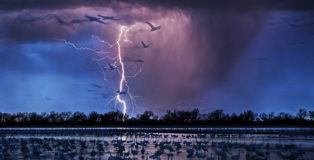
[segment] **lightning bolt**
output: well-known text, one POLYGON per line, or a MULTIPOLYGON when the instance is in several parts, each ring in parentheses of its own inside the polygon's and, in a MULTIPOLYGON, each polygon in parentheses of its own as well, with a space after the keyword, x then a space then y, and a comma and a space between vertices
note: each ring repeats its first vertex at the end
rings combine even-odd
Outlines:
MULTIPOLYGON (((124 36, 127 38, 125 29, 128 29, 124 26, 121 26, 120 29, 120 33, 118 39, 116 43, 118 47, 118 56, 119 62, 121 66, 121 77, 119 85, 119 92, 121 92, 123 91, 123 85, 126 81, 125 74, 125 70, 124 65, 121 54, 121 46, 120 44, 121 38, 124 32, 124 36)), ((125 120, 125 116, 127 107, 126 101, 122 99, 121 100, 121 96, 120 93, 117 94, 117 99, 123 106, 123 121, 125 120)), ((124 40, 127 41, 127 39, 124 40)))
POLYGON ((123 117, 122 119, 124 123, 127 109, 127 101, 121 97, 121 92, 126 92, 128 96, 129 97, 133 107, 135 106, 135 98, 131 95, 130 90, 130 88, 125 77, 134 78, 142 71, 142 67, 133 75, 126 75, 126 69, 127 65, 123 62, 121 47, 122 46, 121 42, 128 42, 133 44, 132 42, 128 40, 127 34, 128 32, 133 26, 128 27, 124 26, 120 26, 120 30, 117 41, 116 42, 112 44, 101 39, 97 36, 93 35, 91 35, 92 38, 97 40, 100 43, 107 45, 110 49, 114 47, 115 46, 117 46, 117 57, 110 57, 106 54, 109 54, 110 52, 98 50, 92 48, 86 47, 81 47, 75 44, 70 42, 63 39, 55 39, 61 41, 62 41, 67 45, 79 51, 86 51, 91 52, 102 55, 107 55, 99 59, 92 59, 95 61, 100 61, 108 59, 116 61, 113 63, 119 63, 121 67, 121 71, 117 70, 121 77, 119 81, 119 90, 115 97, 109 100, 107 104, 112 103, 110 102, 115 101, 115 106, 117 101, 118 102, 122 105, 123 109, 123 117))

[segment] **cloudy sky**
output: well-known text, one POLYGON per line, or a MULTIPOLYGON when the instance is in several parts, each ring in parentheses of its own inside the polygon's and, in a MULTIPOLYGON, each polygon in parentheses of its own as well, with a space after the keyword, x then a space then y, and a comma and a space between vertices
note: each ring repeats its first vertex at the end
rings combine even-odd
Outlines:
POLYGON ((314 3, 308 0, 269 1, 245 0, 235 3, 225 1, 181 1, 177 0, 165 1, 152 0, 123 2, 98 0, 94 1, 72 0, 53 1, 41 0, 2 0, 0 6, 0 112, 38 112, 61 111, 106 112, 122 108, 120 103, 115 103, 114 98, 118 93, 122 67, 118 62, 118 47, 116 43, 120 33, 120 27, 125 26, 128 30, 125 35, 128 41, 121 41, 121 54, 125 67, 129 94, 120 94, 127 103, 127 112, 130 116, 148 109, 160 114, 173 109, 189 110, 198 107, 202 113, 222 108, 227 112, 241 112, 248 109, 258 112, 283 111, 293 113, 301 107, 310 110, 314 110, 314 10, 314 3), (146 20, 162 29, 151 32, 146 20), (142 41, 150 47, 144 49, 142 41), (109 47, 104 41, 114 45, 109 47), (109 63, 115 69, 110 69, 109 63))

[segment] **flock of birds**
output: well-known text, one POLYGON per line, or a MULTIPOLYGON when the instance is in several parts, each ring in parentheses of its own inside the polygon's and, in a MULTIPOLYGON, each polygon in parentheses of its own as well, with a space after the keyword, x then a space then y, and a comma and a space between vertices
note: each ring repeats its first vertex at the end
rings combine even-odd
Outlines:
MULTIPOLYGON (((99 23, 102 23, 101 19, 106 20, 108 19, 113 20, 121 20, 111 16, 107 16, 97 15, 102 18, 88 16, 86 17, 90 20, 88 21, 95 21, 99 23)), ((103 71, 110 70, 110 71, 118 69, 119 67, 120 66, 115 63, 107 63, 107 65, 103 67, 103 71)), ((153 32, 161 29, 161 25, 157 26, 156 26, 151 23, 147 21, 144 22, 150 27, 150 32, 153 32)), ((137 63, 141 63, 145 62, 141 59, 124 59, 130 62, 137 63)), ((146 49, 147 47, 148 49, 151 44, 148 44, 143 41, 141 41, 142 48, 146 49)), ((117 95, 131 95, 125 91, 122 91, 118 90, 117 93, 117 95)))
MULTIPOLYGON (((144 22, 150 27, 150 30, 151 32, 156 31, 161 29, 161 25, 157 26, 154 25, 148 21, 144 22)), ((119 66, 114 64, 108 63, 106 67, 104 67, 104 70, 114 70, 118 68, 119 66)), ((102 19, 121 20, 119 19, 118 19, 112 16, 107 16, 97 15, 103 18, 102 19)), ((137 63, 143 63, 144 61, 140 59, 126 59, 129 61, 137 63)), ((99 23, 102 22, 101 19, 97 18, 98 17, 92 17, 88 16, 89 20, 92 21, 99 21, 99 23)), ((141 41, 142 48, 144 48, 145 49, 150 47, 151 43, 148 44, 143 41, 141 41)))
MULTIPOLYGON (((17 21, 21 23, 26 23, 33 24, 34 22, 41 21, 49 21, 54 20, 57 24, 74 28, 74 25, 90 23, 108 24, 109 22, 107 21, 118 21, 122 19, 118 18, 117 18, 113 16, 110 16, 98 14, 97 16, 87 15, 83 17, 69 20, 65 20, 61 17, 56 14, 49 14, 41 16, 33 16, 30 14, 24 14, 26 15, 19 16, 14 20, 17 21)), ((63 39, 55 39, 57 40, 61 40, 61 41, 77 50, 83 50, 96 53, 99 54, 104 54, 109 53, 103 51, 86 47, 79 47, 75 44, 67 41, 63 39)), ((108 63, 104 66, 101 68, 105 71, 109 71, 116 70, 120 67, 119 66, 117 62, 113 62, 115 63, 108 63)), ((161 25, 155 25, 148 21, 144 22, 149 26, 150 30, 150 32, 153 32, 161 29, 161 25)), ((148 42, 141 41, 141 48, 148 49, 151 45, 151 43, 146 43, 148 42)), ((141 59, 126 59, 127 61, 135 63, 143 63, 145 62, 141 59)), ((97 36, 93 36, 96 37, 98 40, 103 42, 107 44, 112 47, 114 45, 112 45, 107 42, 100 40, 97 36)), ((124 94, 128 94, 124 91, 117 91, 118 96, 119 95, 124 94)), ((101 60, 105 59, 104 56, 101 60)), ((0 44, 2 41, 4 40, 0 40, 0 44)))
POLYGON ((58 134, 50 134, 48 130, 46 134, 29 134, 16 136, 12 135, 3 135, 0 139, 0 159, 77 159, 82 160, 87 159, 130 160, 134 160, 141 159, 145 160, 152 159, 166 159, 170 160, 177 159, 194 159, 213 160, 220 159, 233 160, 246 159, 263 160, 275 158, 278 159, 305 159, 305 151, 303 147, 293 144, 285 143, 280 141, 275 143, 263 142, 256 140, 262 138, 267 139, 271 139, 278 136, 258 136, 248 137, 247 135, 235 134, 217 134, 213 133, 207 134, 187 134, 165 133, 137 133, 133 132, 119 133, 104 133, 106 136, 98 136, 86 135, 82 137, 80 134, 73 136, 74 132, 70 135, 64 134, 60 130, 58 134))

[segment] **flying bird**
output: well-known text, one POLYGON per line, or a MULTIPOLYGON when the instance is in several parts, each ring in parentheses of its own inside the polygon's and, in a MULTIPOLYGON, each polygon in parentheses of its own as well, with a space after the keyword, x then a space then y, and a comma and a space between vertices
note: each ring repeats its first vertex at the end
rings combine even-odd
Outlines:
POLYGON ((86 15, 84 16, 89 20, 87 21, 93 22, 97 22, 103 24, 107 24, 107 23, 102 21, 100 18, 86 15))
POLYGON ((135 59, 125 58, 126 61, 139 63, 143 63, 144 61, 141 59, 135 59))
POLYGON ((124 91, 119 91, 118 89, 117 93, 120 95, 123 95, 128 94, 124 91))
POLYGON ((116 69, 118 67, 113 65, 109 63, 108 63, 109 68, 112 70, 116 69))
POLYGON ((140 59, 136 59, 138 60, 134 60, 134 62, 143 63, 144 61, 140 59))
POLYGON ((112 16, 104 16, 99 14, 98 17, 101 17, 101 19, 106 20, 121 20, 119 19, 118 19, 112 16))
POLYGON ((148 24, 151 29, 150 31, 153 32, 151 31, 155 31, 161 29, 161 26, 160 25, 156 27, 152 24, 150 22, 146 21, 145 24, 146 22, 147 26, 148 24))
POLYGON ((97 88, 101 88, 103 87, 97 84, 92 84, 93 87, 97 88))
POLYGON ((150 44, 145 44, 142 40, 141 43, 144 49, 145 48, 149 48, 150 44))
POLYGON ((107 69, 112 70, 118 69, 116 68, 119 67, 112 64, 108 63, 107 65, 109 66, 107 67, 102 68, 105 70, 107 69))

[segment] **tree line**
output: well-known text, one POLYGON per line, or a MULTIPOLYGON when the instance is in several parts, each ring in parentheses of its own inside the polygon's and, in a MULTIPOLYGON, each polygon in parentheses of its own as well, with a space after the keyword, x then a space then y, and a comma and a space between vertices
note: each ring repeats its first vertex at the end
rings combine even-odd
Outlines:
POLYGON ((134 117, 130 117, 127 115, 124 117, 122 112, 118 111, 114 111, 101 114, 102 113, 93 112, 86 114, 83 112, 62 112, 58 113, 53 111, 49 113, 44 112, 40 113, 33 112, 29 113, 25 112, 13 113, 4 113, 0 112, 0 126, 44 126, 57 125, 61 126, 76 125, 80 126, 89 125, 93 126, 104 125, 177 125, 314 125, 314 111, 306 111, 305 109, 301 109, 294 115, 288 113, 282 112, 275 114, 275 112, 267 113, 256 113, 250 110, 248 110, 238 114, 234 113, 230 114, 226 113, 222 110, 217 110, 207 113, 200 113, 198 109, 194 109, 190 111, 176 110, 171 111, 169 110, 162 116, 157 116, 151 111, 147 111, 134 117))

